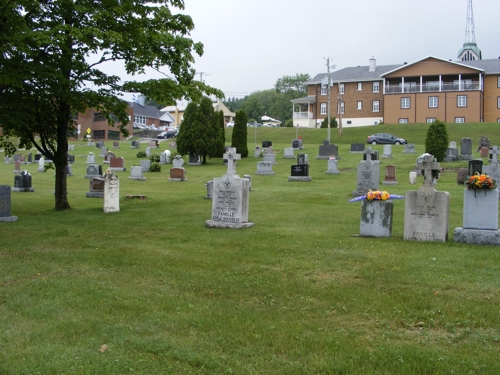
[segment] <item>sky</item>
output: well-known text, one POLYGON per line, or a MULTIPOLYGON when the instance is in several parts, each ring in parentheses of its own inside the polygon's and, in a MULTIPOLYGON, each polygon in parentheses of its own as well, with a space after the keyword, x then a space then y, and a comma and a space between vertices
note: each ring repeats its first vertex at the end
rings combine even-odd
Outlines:
MULTIPOLYGON (((204 44, 204 55, 196 58, 194 66, 197 72, 196 79, 200 80, 200 72, 205 83, 222 90, 227 97, 243 97, 257 91, 271 89, 280 77, 306 72, 313 78, 316 74, 326 72, 326 58, 330 58, 330 65, 337 70, 351 66, 368 65, 370 57, 375 57, 377 65, 388 65, 406 62, 410 63, 429 56, 455 60, 465 40, 467 0, 316 0, 302 1, 280 0, 185 0, 185 11, 175 11, 189 14, 193 19, 196 29, 190 34, 193 40, 204 44)), ((482 51, 483 59, 500 58, 500 0, 473 0, 473 9, 476 43, 482 51)), ((163 77, 152 70, 148 70, 145 79, 163 77)))

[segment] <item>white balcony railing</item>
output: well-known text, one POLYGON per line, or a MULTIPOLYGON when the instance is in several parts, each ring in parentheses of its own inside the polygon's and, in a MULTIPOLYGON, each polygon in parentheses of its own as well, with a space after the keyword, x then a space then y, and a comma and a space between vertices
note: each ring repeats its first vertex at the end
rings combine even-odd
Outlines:
POLYGON ((464 83, 460 86, 455 83, 441 83, 441 90, 438 85, 427 85, 425 84, 421 86, 420 84, 410 85, 402 87, 403 86, 395 86, 385 85, 385 93, 388 94, 414 93, 421 92, 439 92, 462 91, 468 91, 481 90, 482 88, 480 82, 471 82, 469 83, 464 83))
POLYGON ((293 114, 293 118, 296 119, 313 119, 314 117, 312 112, 294 112, 293 114))

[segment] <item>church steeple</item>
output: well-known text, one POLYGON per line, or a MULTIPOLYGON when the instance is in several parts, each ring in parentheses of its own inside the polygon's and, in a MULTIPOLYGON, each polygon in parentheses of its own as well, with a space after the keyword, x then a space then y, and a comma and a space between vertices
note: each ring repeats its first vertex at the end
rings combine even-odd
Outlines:
POLYGON ((462 61, 478 60, 482 60, 482 55, 481 51, 477 46, 475 39, 474 23, 472 3, 472 0, 468 0, 467 10, 466 25, 465 38, 465 42, 462 49, 458 53, 458 59, 462 61))

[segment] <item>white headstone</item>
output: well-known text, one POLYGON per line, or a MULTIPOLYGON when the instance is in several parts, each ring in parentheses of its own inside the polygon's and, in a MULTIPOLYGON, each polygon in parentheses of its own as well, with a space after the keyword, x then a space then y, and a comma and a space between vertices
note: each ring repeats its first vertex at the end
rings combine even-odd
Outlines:
POLYGON ((118 212, 120 211, 119 202, 119 180, 117 175, 112 172, 107 172, 104 176, 105 181, 104 190, 104 207, 103 209, 105 213, 118 212))

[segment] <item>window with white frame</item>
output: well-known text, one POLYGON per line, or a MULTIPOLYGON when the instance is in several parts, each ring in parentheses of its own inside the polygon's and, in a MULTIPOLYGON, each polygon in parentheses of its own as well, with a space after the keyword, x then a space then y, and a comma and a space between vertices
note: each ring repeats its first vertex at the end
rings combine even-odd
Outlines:
POLYGON ((460 95, 458 96, 457 97, 457 107, 466 107, 467 105, 467 96, 465 95, 460 95))
POLYGON ((500 109, 500 97, 497 97, 497 108, 500 109))
POLYGON ((410 107, 410 98, 408 97, 402 97, 401 100, 401 108, 404 109, 409 109, 410 107))
POLYGON ((430 96, 428 99, 428 104, 429 108, 438 108, 438 97, 436 96, 430 96))
POLYGON ((327 95, 327 85, 321 85, 321 95, 327 95))
POLYGON ((357 89, 358 91, 362 91, 362 82, 358 82, 357 85, 357 89))
POLYGON ((380 101, 377 100, 372 102, 372 112, 379 112, 380 110, 380 101))
POLYGON ((497 81, 497 87, 500 88, 500 76, 498 76, 497 79, 498 83, 497 81))
POLYGON ((500 123, 500 118, 498 118, 497 121, 498 122, 500 123))
POLYGON ((327 112, 327 103, 321 103, 320 108, 320 114, 325 115, 327 112))
POLYGON ((434 117, 429 117, 431 118, 426 118, 426 122, 428 123, 432 123, 436 121, 436 118, 434 117))
POLYGON ((408 123, 408 118, 400 118, 398 121, 399 124, 404 124, 408 123))
POLYGON ((344 94, 345 92, 344 88, 344 84, 339 84, 339 90, 340 94, 344 94))
POLYGON ((134 116, 134 122, 135 124, 139 124, 146 125, 146 117, 142 116, 134 116))
POLYGON ((379 82, 373 82, 372 89, 373 87, 373 93, 378 93, 380 90, 379 82))
POLYGON ((456 117, 455 119, 455 123, 463 123, 465 122, 465 118, 463 117, 456 117))
MULTIPOLYGON (((357 101, 357 109, 360 110, 362 109, 362 101, 357 101)), ((500 104, 500 99, 499 102, 500 104)))

